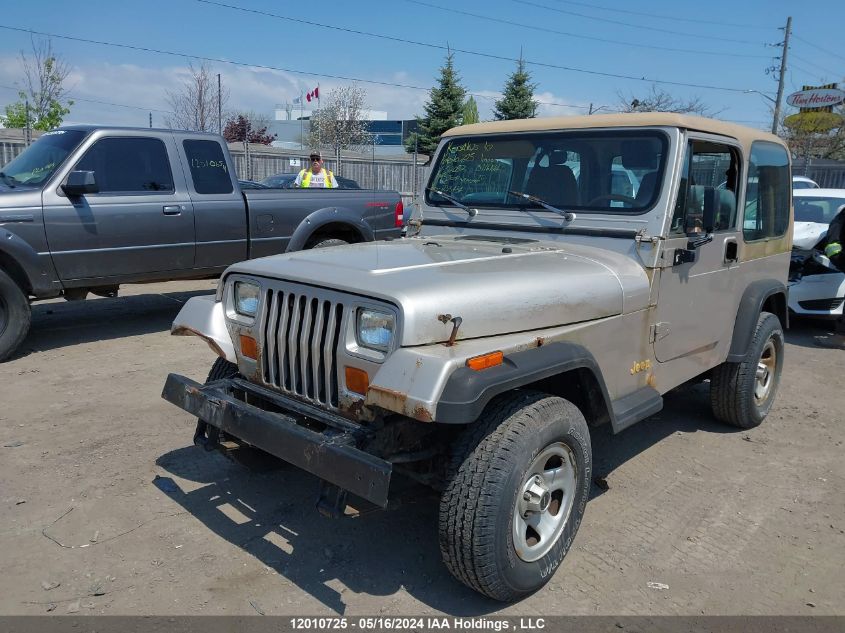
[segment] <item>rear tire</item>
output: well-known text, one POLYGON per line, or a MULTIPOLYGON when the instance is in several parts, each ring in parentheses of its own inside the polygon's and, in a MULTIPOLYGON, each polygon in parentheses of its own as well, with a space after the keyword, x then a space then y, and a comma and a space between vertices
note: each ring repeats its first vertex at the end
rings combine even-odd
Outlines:
POLYGON ((784 356, 784 334, 779 320, 773 313, 761 312, 755 331, 744 359, 737 363, 726 362, 714 369, 711 376, 710 389, 711 405, 715 417, 721 421, 739 428, 748 429, 758 426, 765 418, 773 406, 780 380, 784 356))
POLYGON ((31 308, 28 298, 14 280, 0 269, 0 362, 4 361, 12 355, 24 340, 30 328, 31 320, 31 308))
POLYGON ((350 243, 342 239, 334 238, 330 238, 326 239, 320 239, 310 244, 307 248, 311 248, 315 249, 320 248, 324 248, 349 244, 350 243))
POLYGON ((440 502, 439 539, 443 561, 453 576, 471 588, 491 598, 502 601, 513 601, 529 595, 547 583, 564 558, 580 525, 588 496, 591 477, 592 459, 589 431, 584 417, 575 405, 563 399, 536 392, 525 391, 511 393, 493 400, 479 419, 460 438, 449 469, 447 485, 440 502))

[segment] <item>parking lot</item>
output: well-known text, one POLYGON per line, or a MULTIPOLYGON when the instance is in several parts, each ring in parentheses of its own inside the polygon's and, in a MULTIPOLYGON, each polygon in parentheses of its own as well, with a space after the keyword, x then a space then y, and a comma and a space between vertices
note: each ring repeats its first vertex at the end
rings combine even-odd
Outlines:
POLYGON ((169 324, 187 298, 214 291, 213 280, 127 287, 120 298, 35 304, 32 331, 18 356, 0 367, 0 500, 5 518, 0 533, 3 573, 0 577, 0 611, 5 614, 78 613, 135 614, 494 614, 842 614, 845 603, 845 466, 843 440, 845 352, 813 346, 828 331, 823 324, 799 323, 790 331, 781 391, 772 414, 761 427, 747 432, 721 426, 711 418, 706 385, 686 388, 667 397, 664 411, 615 437, 602 428, 592 437, 597 472, 599 476, 573 549, 548 586, 530 598, 509 607, 486 600, 453 580, 441 563, 437 543, 437 496, 406 480, 394 481, 394 500, 385 512, 361 503, 359 515, 339 521, 322 518, 313 507, 318 481, 304 473, 249 453, 236 460, 192 446, 193 420, 159 397, 168 371, 203 380, 214 356, 200 339, 170 337, 169 324))

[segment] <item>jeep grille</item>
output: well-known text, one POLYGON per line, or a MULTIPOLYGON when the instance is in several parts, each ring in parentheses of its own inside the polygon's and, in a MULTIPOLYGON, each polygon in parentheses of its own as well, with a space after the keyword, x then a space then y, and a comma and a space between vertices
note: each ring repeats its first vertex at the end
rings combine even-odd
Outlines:
POLYGON ((302 292, 272 289, 267 291, 265 299, 267 308, 265 312, 262 330, 262 370, 264 383, 285 392, 336 409, 338 404, 337 350, 345 308, 344 303, 311 296, 304 288, 302 292))

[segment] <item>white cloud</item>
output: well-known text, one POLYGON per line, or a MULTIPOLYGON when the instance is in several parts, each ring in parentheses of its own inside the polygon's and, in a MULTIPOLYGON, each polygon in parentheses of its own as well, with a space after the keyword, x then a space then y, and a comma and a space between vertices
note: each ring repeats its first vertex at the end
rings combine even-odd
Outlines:
MULTIPOLYGON (((169 110, 166 95, 168 91, 178 90, 188 73, 188 64, 156 67, 112 63, 104 61, 73 66, 67 82, 71 97, 76 101, 66 122, 118 125, 146 125, 151 110, 155 126, 163 125, 164 111, 169 110)), ((228 111, 254 111, 272 118, 276 105, 288 102, 317 86, 318 79, 275 70, 219 64, 212 71, 221 73, 224 87, 229 92, 228 111)), ((368 108, 385 111, 390 119, 411 119, 423 113, 423 107, 429 96, 428 91, 362 82, 360 86, 366 90, 368 108)), ((585 113, 586 110, 552 104, 589 105, 565 96, 546 91, 534 95, 541 104, 538 115, 543 116, 556 116, 585 113)), ((16 55, 0 56, 0 86, 14 87, 21 84, 21 65, 16 55)), ((502 95, 495 91, 475 91, 470 88, 468 92, 475 93, 481 119, 491 119, 494 102, 502 95)), ((415 79, 401 70, 383 79, 387 83, 425 86, 428 82, 415 79)), ((333 89, 349 83, 342 79, 319 80, 321 95, 326 96, 333 89)), ((17 99, 16 91, 0 88, 0 106, 17 99)))

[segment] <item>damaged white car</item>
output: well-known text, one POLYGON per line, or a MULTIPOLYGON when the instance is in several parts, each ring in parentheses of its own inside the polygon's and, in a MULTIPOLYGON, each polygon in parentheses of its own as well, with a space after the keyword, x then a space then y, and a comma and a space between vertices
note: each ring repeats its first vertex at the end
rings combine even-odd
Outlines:
POLYGON ((845 300, 845 273, 838 270, 822 252, 829 224, 845 206, 845 189, 804 189, 793 191, 793 197, 795 216, 792 259, 790 273, 789 307, 791 312, 798 316, 835 319, 842 317, 845 300))

